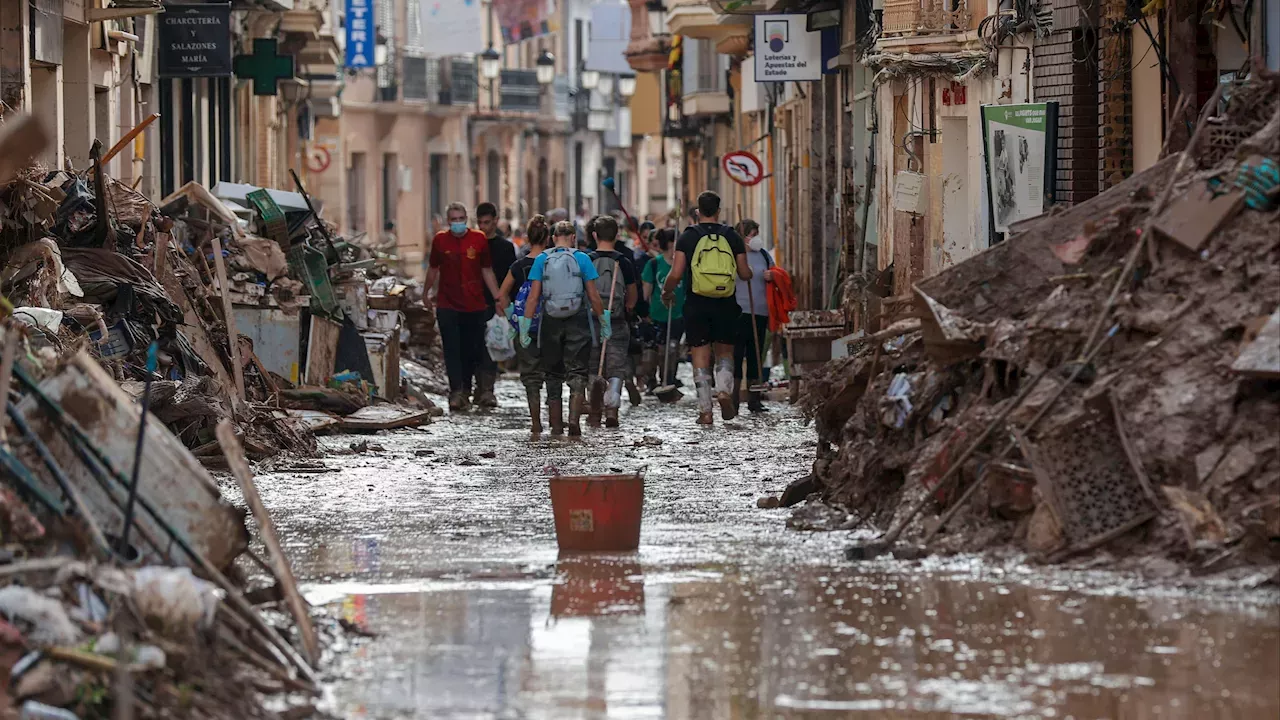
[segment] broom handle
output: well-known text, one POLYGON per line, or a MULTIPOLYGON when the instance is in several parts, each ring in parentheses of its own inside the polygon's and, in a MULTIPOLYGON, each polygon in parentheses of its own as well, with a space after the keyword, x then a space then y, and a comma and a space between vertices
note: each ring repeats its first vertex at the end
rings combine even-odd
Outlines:
POLYGON ((751 316, 750 320, 752 331, 760 385, 765 383, 763 368, 762 353, 760 343, 758 327, 755 319, 756 315, 754 311, 754 295, 753 290, 750 286, 750 281, 748 281, 748 291, 749 305, 751 316))
MULTIPOLYGON (((608 308, 611 317, 612 312, 618 275, 621 271, 620 260, 615 259, 615 267, 610 286, 608 308)), ((605 364, 607 346, 609 338, 603 336, 603 331, 602 336, 601 354, 597 376, 603 379, 603 371, 605 364)), ((612 317, 609 318, 611 323, 612 317)))

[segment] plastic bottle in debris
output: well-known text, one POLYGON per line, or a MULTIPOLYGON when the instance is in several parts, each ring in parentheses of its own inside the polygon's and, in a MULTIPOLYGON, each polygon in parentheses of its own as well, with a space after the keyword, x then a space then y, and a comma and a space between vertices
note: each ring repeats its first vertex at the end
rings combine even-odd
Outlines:
POLYGON ((33 700, 29 700, 23 704, 20 715, 20 720, 78 720, 77 715, 67 709, 51 706, 33 700))

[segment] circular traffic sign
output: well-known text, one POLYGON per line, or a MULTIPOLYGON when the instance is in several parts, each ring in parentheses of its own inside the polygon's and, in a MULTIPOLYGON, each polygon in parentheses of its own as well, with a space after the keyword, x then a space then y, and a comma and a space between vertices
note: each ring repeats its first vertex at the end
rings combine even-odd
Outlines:
POLYGON ((733 180, 742 186, 752 186, 758 184, 764 178, 764 170, 760 160, 752 153, 745 151, 735 151, 722 156, 722 166, 725 173, 733 180))
POLYGON ((308 171, 315 173, 320 173, 326 170, 331 163, 331 156, 328 150, 324 146, 313 144, 309 149, 305 157, 305 161, 308 171))

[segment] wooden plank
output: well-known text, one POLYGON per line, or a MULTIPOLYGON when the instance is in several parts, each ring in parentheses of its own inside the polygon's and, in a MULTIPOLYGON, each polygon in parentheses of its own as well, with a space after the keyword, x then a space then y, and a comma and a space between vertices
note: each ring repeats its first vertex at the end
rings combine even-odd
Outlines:
POLYGON ((216 233, 211 233, 211 240, 219 289, 222 298, 224 311, 224 319, 227 327, 228 341, 237 396, 242 402, 245 398, 243 367, 241 359, 234 310, 229 294, 229 286, 225 263, 222 254, 222 247, 220 239, 216 233))
POLYGON ((232 472, 240 486, 245 499, 258 523, 264 544, 267 548, 274 574, 284 594, 289 608, 297 623, 303 644, 304 656, 313 666, 319 658, 319 642, 309 614, 308 606, 300 594, 288 560, 283 551, 270 516, 257 490, 247 459, 230 421, 224 419, 218 425, 216 433, 232 472))
POLYGON ((338 343, 342 326, 328 319, 312 315, 310 324, 304 383, 314 385, 324 385, 334 373, 338 343))
POLYGON ((349 431, 377 431, 419 426, 430 421, 430 411, 413 409, 393 405, 378 405, 362 408, 342 419, 342 429, 349 431))
POLYGON ((1280 308, 1268 318, 1266 323, 1255 339, 1244 348, 1232 366, 1233 371, 1248 376, 1258 378, 1280 378, 1280 308))
MULTIPOLYGON (((248 545, 248 533, 237 510, 223 500, 216 482, 185 447, 160 421, 152 417, 146 427, 145 451, 139 475, 139 496, 149 501, 187 542, 218 568, 227 567, 248 545)), ((114 467, 128 476, 132 473, 139 418, 138 405, 92 357, 81 352, 66 368, 39 384, 46 395, 60 403, 114 467)), ((44 439, 52 455, 93 513, 93 519, 104 529, 120 527, 121 514, 115 501, 107 494, 33 397, 24 398, 18 405, 36 435, 44 439)), ((146 513, 139 513, 136 518, 138 528, 156 538, 166 538, 164 530, 146 513)), ((60 492, 52 478, 43 472, 35 473, 42 486, 51 492, 60 492)), ((112 493, 118 500, 124 498, 124 488, 112 486, 112 493)), ((184 560, 182 553, 174 553, 174 559, 184 560)))
POLYGON ((225 392, 233 388, 233 381, 224 364, 221 356, 209 337, 209 333, 202 319, 195 310, 186 290, 173 272, 173 263, 165 262, 161 272, 156 275, 171 299, 178 304, 184 315, 184 332, 199 357, 211 370, 225 392))

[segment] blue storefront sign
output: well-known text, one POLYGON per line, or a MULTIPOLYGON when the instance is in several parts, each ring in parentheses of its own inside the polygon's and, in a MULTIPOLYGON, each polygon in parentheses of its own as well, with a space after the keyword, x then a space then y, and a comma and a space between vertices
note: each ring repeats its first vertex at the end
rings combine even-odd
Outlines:
POLYGON ((375 32, 372 17, 372 0, 346 0, 345 41, 345 64, 347 68, 365 68, 374 66, 375 32))

